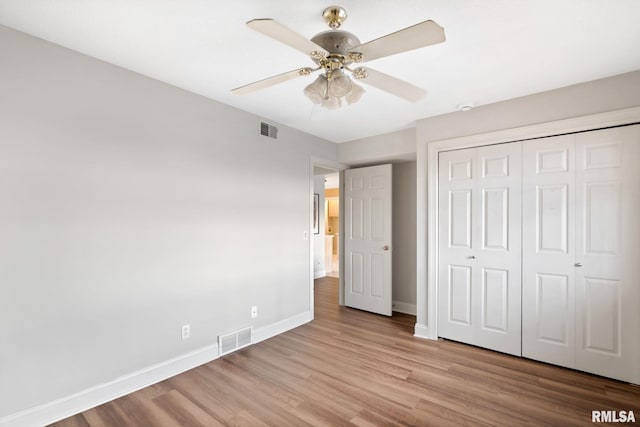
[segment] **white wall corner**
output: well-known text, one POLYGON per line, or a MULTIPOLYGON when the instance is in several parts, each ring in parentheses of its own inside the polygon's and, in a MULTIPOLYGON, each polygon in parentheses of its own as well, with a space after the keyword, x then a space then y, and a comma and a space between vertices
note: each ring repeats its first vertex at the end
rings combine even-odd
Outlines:
POLYGON ((262 327, 253 330, 252 344, 254 344, 275 336, 300 326, 313 320, 313 314, 309 311, 307 311, 293 316, 275 323, 262 327))
POLYGON ((217 343, 203 348, 133 372, 106 383, 95 386, 63 398, 0 418, 0 427, 30 427, 40 425, 47 425, 100 405, 159 382, 214 360, 218 358, 219 351, 217 343))
POLYGON ((401 301, 393 301, 393 311, 411 315, 416 315, 416 305, 414 304, 409 303, 401 301))

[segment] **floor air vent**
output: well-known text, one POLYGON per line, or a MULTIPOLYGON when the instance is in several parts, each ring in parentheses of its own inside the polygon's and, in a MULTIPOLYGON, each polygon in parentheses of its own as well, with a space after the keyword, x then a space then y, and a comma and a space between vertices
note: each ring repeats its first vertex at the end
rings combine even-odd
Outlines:
POLYGON ((260 127, 260 133, 262 136, 266 136, 275 139, 277 139, 278 128, 274 126, 264 122, 261 122, 260 127))
POLYGON ((220 356, 227 354, 252 344, 252 326, 247 328, 229 333, 224 335, 220 335, 218 339, 219 351, 220 356))

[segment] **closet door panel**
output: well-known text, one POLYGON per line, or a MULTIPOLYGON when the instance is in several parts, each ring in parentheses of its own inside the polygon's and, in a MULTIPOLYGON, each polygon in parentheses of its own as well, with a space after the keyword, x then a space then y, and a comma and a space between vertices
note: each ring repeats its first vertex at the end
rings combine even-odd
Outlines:
POLYGON ((521 225, 521 146, 519 142, 492 146, 439 153, 439 301, 438 332, 442 337, 521 356, 521 271, 520 267, 521 225))
POLYGON ((440 153, 439 162, 439 283, 438 331, 440 335, 450 339, 473 344, 475 339, 475 310, 473 304, 475 290, 474 275, 472 269, 472 260, 473 248, 477 243, 473 238, 475 225, 473 219, 476 214, 472 205, 475 195, 474 181, 477 168, 474 149, 440 153))
POLYGON ((521 142, 478 147, 476 157, 479 170, 475 182, 475 198, 473 206, 477 208, 474 217, 475 224, 473 240, 477 242, 473 252, 475 257, 474 282, 476 286, 474 305, 477 315, 476 345, 515 355, 521 355, 521 173, 521 142))
POLYGON ((522 302, 522 352, 523 356, 568 367, 575 367, 575 243, 575 203, 574 196, 575 168, 574 135, 566 135, 525 142, 523 149, 523 222, 522 260, 523 275, 522 302))
POLYGON ((577 248, 576 265, 576 287, 577 327, 576 368, 606 376, 636 383, 640 383, 640 309, 639 280, 638 275, 640 230, 638 216, 640 210, 638 194, 640 190, 638 168, 640 161, 640 125, 588 132, 576 135, 576 162, 577 166, 576 183, 576 244, 577 248))

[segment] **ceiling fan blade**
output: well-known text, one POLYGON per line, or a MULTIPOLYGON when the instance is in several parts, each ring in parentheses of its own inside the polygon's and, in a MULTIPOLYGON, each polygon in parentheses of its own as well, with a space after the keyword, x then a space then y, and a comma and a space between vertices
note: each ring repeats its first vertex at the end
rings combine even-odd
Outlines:
POLYGON ((365 43, 350 50, 350 52, 354 52, 361 53, 363 57, 362 61, 368 61, 439 43, 445 41, 445 34, 443 28, 433 21, 429 20, 406 28, 374 40, 365 43))
POLYGON ((230 90, 235 95, 243 95, 269 87, 292 79, 297 77, 309 75, 312 71, 310 68, 301 68, 264 79, 230 90))
POLYGON ((356 80, 358 81, 367 84, 394 95, 411 102, 417 102, 425 96, 427 92, 423 89, 405 81, 396 78, 381 72, 365 67, 360 67, 366 71, 367 77, 356 80))
POLYGON ((246 23, 247 26, 259 32, 294 48, 308 55, 315 51, 325 54, 327 54, 326 50, 292 30, 272 19, 254 19, 246 23))

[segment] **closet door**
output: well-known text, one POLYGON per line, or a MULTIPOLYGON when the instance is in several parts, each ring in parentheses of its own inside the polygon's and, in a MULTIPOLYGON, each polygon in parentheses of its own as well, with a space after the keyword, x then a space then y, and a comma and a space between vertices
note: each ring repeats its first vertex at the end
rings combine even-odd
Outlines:
POLYGON ((523 228, 522 261, 523 277, 522 320, 522 356, 573 368, 575 364, 575 249, 574 197, 575 175, 574 134, 525 142, 523 149, 523 228))
POLYGON ((443 337, 475 345, 476 311, 473 307, 472 290, 473 267, 476 263, 473 258, 477 243, 473 238, 476 223, 473 219, 476 214, 472 202, 475 198, 475 177, 477 170, 476 153, 475 148, 439 153, 439 237, 438 334, 443 337))
POLYGON ((640 236, 638 216, 640 212, 639 198, 640 187, 638 169, 640 162, 640 125, 576 134, 576 251, 576 309, 578 314, 576 324, 576 368, 601 375, 640 384, 640 314, 639 297, 640 279, 638 275, 640 236))
POLYGON ((439 239, 440 243, 439 262, 439 336, 516 355, 521 355, 521 261, 520 252, 521 230, 520 191, 521 187, 520 142, 441 153, 439 163, 439 239))
POLYGON ((640 175, 637 168, 640 163, 640 126, 636 125, 528 141, 523 148, 523 311, 522 344, 523 356, 538 360, 640 384, 640 282, 639 277, 640 247, 640 175))

